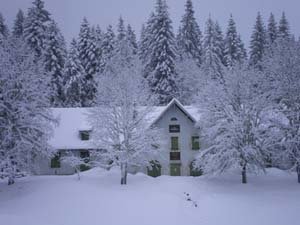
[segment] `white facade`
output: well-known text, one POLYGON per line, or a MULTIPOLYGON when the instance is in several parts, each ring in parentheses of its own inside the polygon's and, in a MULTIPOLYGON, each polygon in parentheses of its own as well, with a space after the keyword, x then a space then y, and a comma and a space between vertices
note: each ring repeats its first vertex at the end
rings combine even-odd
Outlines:
MULTIPOLYGON (((192 136, 196 141, 199 136, 199 129, 196 128, 196 122, 199 118, 199 114, 197 109, 191 106, 182 106, 178 100, 174 99, 166 106, 155 107, 154 111, 151 116, 151 123, 163 130, 167 139, 168 147, 162 156, 168 163, 162 165, 160 173, 164 175, 175 175, 190 176, 190 166, 199 150, 199 149, 192 149, 192 136), (172 137, 173 139, 173 147, 172 144, 172 137), (172 129, 172 127, 177 129, 172 129)), ((63 155, 65 150, 72 150, 75 154, 79 156, 87 151, 93 149, 92 143, 87 140, 82 140, 81 133, 83 131, 89 131, 90 128, 87 122, 88 110, 87 108, 58 108, 53 109, 54 115, 59 118, 59 123, 57 127, 55 127, 53 136, 49 143, 63 155)), ((71 174, 75 172, 73 168, 63 163, 59 165, 51 164, 51 160, 47 159, 37 159, 38 163, 36 171, 37 174, 47 174, 51 175, 56 174, 71 174)), ((140 171, 147 173, 147 168, 144 168, 140 171)))

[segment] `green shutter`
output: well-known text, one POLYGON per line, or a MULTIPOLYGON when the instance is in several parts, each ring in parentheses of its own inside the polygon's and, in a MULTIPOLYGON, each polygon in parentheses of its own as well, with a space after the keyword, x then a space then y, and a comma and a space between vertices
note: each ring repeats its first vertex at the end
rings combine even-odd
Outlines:
POLYGON ((171 137, 171 150, 179 150, 179 146, 178 137, 171 137))
POLYGON ((192 150, 199 150, 200 148, 200 143, 199 136, 193 136, 192 139, 192 150))

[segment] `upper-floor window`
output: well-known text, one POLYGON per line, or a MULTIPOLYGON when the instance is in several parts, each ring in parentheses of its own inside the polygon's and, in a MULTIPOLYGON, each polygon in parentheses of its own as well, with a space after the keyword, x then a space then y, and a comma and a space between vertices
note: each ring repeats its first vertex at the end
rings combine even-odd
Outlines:
POLYGON ((177 118, 176 117, 172 117, 171 120, 172 121, 177 121, 177 118))
POLYGON ((200 140, 199 136, 192 136, 192 150, 199 150, 200 148, 200 140))
POLYGON ((180 131, 180 125, 169 125, 169 132, 172 133, 179 133, 180 131))
POLYGON ((175 151, 179 150, 179 138, 177 137, 171 137, 171 150, 175 151))
POLYGON ((90 131, 88 130, 84 130, 86 131, 80 131, 80 139, 84 141, 90 140, 90 131))

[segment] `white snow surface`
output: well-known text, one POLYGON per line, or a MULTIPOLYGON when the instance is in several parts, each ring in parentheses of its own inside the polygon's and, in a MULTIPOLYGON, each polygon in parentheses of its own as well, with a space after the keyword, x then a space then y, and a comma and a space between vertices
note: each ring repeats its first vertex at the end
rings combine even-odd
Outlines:
POLYGON ((200 177, 177 177, 163 176, 156 178, 149 177, 143 174, 129 175, 127 186, 120 186, 120 174, 119 170, 106 171, 99 169, 93 169, 82 174, 82 179, 78 182, 76 175, 68 176, 34 176, 21 179, 11 186, 7 186, 5 182, 0 180, 0 225, 81 225, 85 224, 92 225, 151 225, 155 224, 172 225, 200 225, 293 225, 299 224, 300 200, 300 187, 296 180, 296 175, 273 169, 269 170, 267 175, 249 176, 249 184, 240 184, 240 175, 234 174, 221 176, 216 178, 200 177), (188 201, 184 192, 190 193, 192 201, 188 201))

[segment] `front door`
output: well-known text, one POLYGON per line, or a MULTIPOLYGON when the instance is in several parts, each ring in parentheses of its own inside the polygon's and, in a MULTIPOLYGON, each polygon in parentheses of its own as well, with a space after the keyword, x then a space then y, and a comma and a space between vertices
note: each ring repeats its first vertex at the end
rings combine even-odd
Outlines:
POLYGON ((170 164, 170 175, 173 176, 180 176, 181 174, 181 165, 179 164, 170 164))

